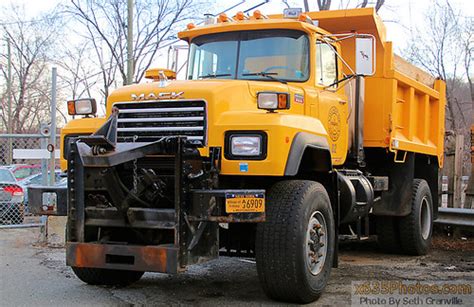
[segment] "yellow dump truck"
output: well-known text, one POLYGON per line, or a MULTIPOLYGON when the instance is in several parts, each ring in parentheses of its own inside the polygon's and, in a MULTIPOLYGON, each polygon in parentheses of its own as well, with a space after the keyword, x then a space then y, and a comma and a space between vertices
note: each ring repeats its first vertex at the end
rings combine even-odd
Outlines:
POLYGON ((91 284, 129 284, 140 279, 145 271, 179 274, 189 265, 213 259, 221 255, 255 257, 262 287, 270 298, 290 302, 311 302, 319 297, 326 285, 332 268, 337 266, 338 236, 353 233, 360 237, 376 235, 382 250, 424 255, 430 247, 433 220, 438 214, 438 171, 443 162, 445 83, 428 75, 394 55, 391 42, 387 41, 384 25, 372 8, 304 13, 299 9, 286 9, 284 14, 267 16, 257 10, 250 16, 241 12, 231 17, 224 14, 199 26, 191 24, 178 36, 190 44, 186 81, 175 80, 176 72, 169 69, 151 69, 145 74, 152 81, 116 89, 107 99, 106 118, 95 118, 95 100, 87 98, 67 102, 69 114, 85 116, 68 123, 61 131, 62 166, 68 173, 68 189, 42 187, 30 189, 30 201, 41 214, 67 215, 67 262, 82 281, 91 284), (53 207, 41 204, 42 193, 57 193, 57 204, 53 207))

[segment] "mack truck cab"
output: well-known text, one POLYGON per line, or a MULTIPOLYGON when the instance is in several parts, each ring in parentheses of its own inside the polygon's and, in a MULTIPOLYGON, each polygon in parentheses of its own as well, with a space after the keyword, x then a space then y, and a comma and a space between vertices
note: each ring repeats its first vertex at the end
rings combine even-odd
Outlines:
POLYGON ((386 251, 418 255, 427 253, 431 242, 432 224, 437 215, 438 199, 438 171, 443 161, 445 84, 393 55, 391 42, 386 41, 383 23, 372 8, 339 11, 306 12, 296 9, 285 10, 284 14, 267 16, 256 10, 251 17, 241 12, 230 18, 224 14, 202 26, 189 25, 178 37, 190 44, 186 80, 175 80, 176 72, 169 69, 152 69, 145 74, 152 82, 129 85, 115 90, 107 99, 107 113, 105 118, 94 117, 95 100, 87 98, 67 102, 69 114, 87 116, 71 121, 61 131, 61 165, 68 175, 68 188, 39 187, 28 190, 38 214, 67 215, 66 258, 76 275, 87 284, 125 285, 138 281, 145 271, 177 274, 188 266, 210 260, 222 255, 255 258, 262 288, 270 298, 288 302, 307 303, 318 299, 327 284, 332 267, 337 267, 338 235, 355 233, 359 238, 377 235, 379 246, 386 251), (57 203, 54 207, 41 205, 42 193, 57 193, 57 203))

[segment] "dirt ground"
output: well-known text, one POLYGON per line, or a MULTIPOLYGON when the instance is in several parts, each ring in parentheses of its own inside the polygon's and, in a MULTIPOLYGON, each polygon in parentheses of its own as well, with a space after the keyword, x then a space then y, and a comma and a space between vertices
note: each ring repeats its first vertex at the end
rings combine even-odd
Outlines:
MULTIPOLYGON (((88 286, 80 282, 65 264, 64 249, 46 247, 36 244, 40 231, 34 227, 30 229, 0 230, 0 289, 1 305, 7 306, 30 305, 68 306, 111 305, 129 306, 136 305, 276 305, 277 303, 266 298, 260 287, 254 261, 247 259, 223 258, 201 265, 190 267, 186 273, 176 276, 148 273, 137 283, 126 288, 88 286)), ((465 281, 474 286, 474 241, 471 237, 465 240, 437 237, 434 242, 435 248, 427 256, 415 257, 396 255, 388 255, 378 252, 374 242, 343 242, 341 250, 339 268, 333 269, 331 278, 324 294, 314 305, 349 305, 351 301, 351 282, 364 280, 465 281)))

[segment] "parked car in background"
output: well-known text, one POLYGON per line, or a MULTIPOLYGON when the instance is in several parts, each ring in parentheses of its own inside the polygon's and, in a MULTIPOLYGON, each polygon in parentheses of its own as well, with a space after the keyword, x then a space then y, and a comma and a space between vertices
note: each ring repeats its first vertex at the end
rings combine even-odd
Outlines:
POLYGON ((16 180, 20 181, 32 175, 36 174, 41 173, 41 165, 39 164, 27 165, 29 164, 15 164, 8 166, 9 169, 13 174, 16 179, 16 180))
POLYGON ((25 194, 23 189, 18 183, 11 170, 2 167, 0 170, 0 224, 19 224, 23 223, 24 217, 24 205, 23 203, 25 194))
MULTIPOLYGON (((28 187, 32 185, 43 185, 43 173, 39 173, 27 177, 17 183, 23 188, 24 192, 24 200, 25 212, 28 212, 28 187)), ((55 186, 63 186, 65 187, 67 183, 67 177, 63 176, 61 170, 55 170, 55 186)), ((46 182, 48 185, 49 183, 49 178, 50 172, 48 172, 48 176, 46 182)))

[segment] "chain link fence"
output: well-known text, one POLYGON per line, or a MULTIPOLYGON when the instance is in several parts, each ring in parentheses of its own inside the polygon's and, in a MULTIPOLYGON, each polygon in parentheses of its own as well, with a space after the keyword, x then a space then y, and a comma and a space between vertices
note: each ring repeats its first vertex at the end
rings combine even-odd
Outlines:
MULTIPOLYGON (((50 142, 49 137, 39 134, 0 134, 0 228, 29 227, 44 226, 47 218, 32 215, 28 207, 28 187, 32 185, 48 185, 50 181, 50 154, 46 149, 50 142)), ((65 184, 65 178, 62 178, 58 162, 55 158, 55 164, 56 168, 54 175, 56 184, 65 184)), ((59 148, 59 138, 56 138, 55 148, 59 148)))
POLYGON ((22 187, 16 184, 0 183, 0 225, 17 225, 25 223, 25 216, 27 213, 25 209, 24 198, 24 191, 22 187))

